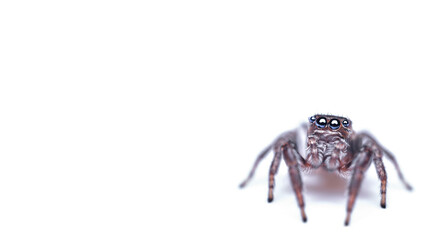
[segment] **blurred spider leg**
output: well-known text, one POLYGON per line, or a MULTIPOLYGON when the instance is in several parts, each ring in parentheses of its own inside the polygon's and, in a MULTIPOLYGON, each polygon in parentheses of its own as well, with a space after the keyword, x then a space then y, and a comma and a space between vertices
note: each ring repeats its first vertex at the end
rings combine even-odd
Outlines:
POLYGON ((258 165, 261 161, 268 153, 271 150, 272 146, 273 145, 270 145, 264 149, 258 156, 248 176, 247 177, 239 186, 241 188, 245 187, 247 184, 252 178, 255 172, 258 165))
POLYGON ((269 178, 269 185, 268 198, 268 202, 272 202, 274 197, 273 196, 273 192, 275 183, 275 179, 274 178, 277 173, 278 169, 280 165, 281 152, 280 151, 276 151, 278 152, 275 152, 274 158, 272 162, 270 167, 269 178))
POLYGON ((352 177, 350 181, 349 190, 349 196, 347 204, 347 215, 345 221, 345 226, 349 225, 351 213, 353 209, 355 201, 361 185, 364 175, 364 173, 369 166, 371 162, 371 157, 372 153, 368 149, 368 151, 364 150, 364 151, 360 153, 355 157, 358 158, 360 157, 360 160, 356 159, 356 164, 352 177))
POLYGON ((387 176, 385 168, 383 162, 381 158, 374 158, 373 160, 379 178, 381 182, 381 187, 380 191, 381 195, 381 202, 380 204, 382 208, 386 208, 386 192, 387 180, 387 176))
POLYGON ((395 158, 393 154, 387 150, 383 148, 382 149, 383 151, 387 157, 393 164, 396 170, 401 181, 405 186, 407 190, 412 190, 412 186, 406 181, 395 158))
POLYGON ((396 170, 401 181, 405 186, 407 189, 408 190, 412 190, 412 188, 410 184, 406 181, 396 160, 396 159, 393 154, 379 144, 377 140, 372 136, 368 133, 361 133, 360 136, 369 138, 371 140, 376 144, 379 146, 386 156, 393 164, 396 170))
POLYGON ((298 163, 305 167, 309 166, 306 160, 301 155, 296 148, 296 147, 297 146, 293 147, 292 151, 297 160, 298 163))
POLYGON ((283 154, 286 165, 287 163, 290 178, 293 189, 296 195, 296 196, 300 210, 303 223, 307 221, 307 217, 304 209, 305 205, 302 193, 302 182, 300 172, 298 166, 298 160, 297 160, 300 156, 295 155, 295 151, 299 154, 296 150, 296 149, 291 146, 289 149, 287 145, 283 147, 283 154))

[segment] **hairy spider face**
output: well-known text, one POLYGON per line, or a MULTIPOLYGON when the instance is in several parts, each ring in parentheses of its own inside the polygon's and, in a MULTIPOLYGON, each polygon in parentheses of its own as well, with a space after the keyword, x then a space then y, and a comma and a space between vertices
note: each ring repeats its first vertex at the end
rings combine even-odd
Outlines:
POLYGON ((312 167, 317 168, 321 166, 325 167, 328 170, 333 171, 347 163, 347 156, 349 145, 349 141, 353 133, 351 123, 349 119, 332 115, 314 115, 309 118, 309 126, 307 134, 307 161, 312 167))

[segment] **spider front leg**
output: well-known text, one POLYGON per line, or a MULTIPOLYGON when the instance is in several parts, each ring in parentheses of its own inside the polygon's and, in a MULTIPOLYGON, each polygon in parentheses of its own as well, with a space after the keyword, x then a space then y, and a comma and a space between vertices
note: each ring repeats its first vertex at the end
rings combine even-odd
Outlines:
POLYGON ((292 187, 295 193, 300 210, 303 223, 307 221, 307 217, 304 209, 305 205, 302 193, 302 182, 300 173, 299 168, 299 164, 303 165, 305 160, 301 157, 296 148, 296 145, 291 141, 289 141, 279 147, 276 147, 275 152, 274 158, 270 167, 269 179, 269 183, 268 202, 273 202, 273 193, 275 182, 275 176, 277 173, 280 163, 282 152, 284 160, 288 167, 289 176, 291 181, 292 187))
POLYGON ((282 155, 283 155, 285 162, 289 168, 289 172, 292 186, 297 198, 300 209, 303 222, 306 222, 307 218, 304 209, 304 202, 302 194, 302 183, 298 165, 305 165, 306 163, 302 156, 298 153, 297 148, 295 143, 297 138, 297 131, 290 131, 282 134, 270 145, 259 154, 248 176, 240 185, 241 188, 245 187, 250 180, 253 176, 258 165, 262 159, 266 156, 268 152, 272 149, 274 150, 274 157, 272 162, 270 166, 269 175, 268 188, 269 186, 268 195, 268 202, 272 202, 274 198, 273 194, 275 182, 275 175, 277 174, 281 159, 282 155))
MULTIPOLYGON (((280 161, 281 150, 280 152, 281 146, 282 146, 292 139, 296 139, 296 132, 294 131, 288 131, 290 132, 285 132, 280 135, 273 143, 269 145, 260 153, 256 159, 250 172, 247 177, 239 186, 240 188, 244 188, 253 177, 257 168, 259 164, 265 157, 269 152, 272 149, 274 149, 275 156, 273 160, 273 162, 270 168, 270 180, 271 178, 271 168, 274 168, 273 165, 276 160, 277 163, 277 158, 278 156, 280 161)), ((273 175, 274 176, 275 172, 273 175)))
POLYGON ((378 143, 372 136, 367 133, 359 133, 354 141, 353 149, 356 153, 354 161, 354 169, 349 188, 349 197, 347 207, 347 216, 345 221, 345 225, 349 224, 351 214, 354 204, 364 173, 373 160, 378 177, 381 182, 380 192, 381 196, 381 200, 380 205, 382 208, 386 208, 386 197, 387 175, 382 158, 384 153, 391 161, 397 170, 400 179, 408 190, 413 189, 406 181, 393 155, 378 143))
POLYGON ((295 145, 291 142, 283 147, 283 155, 286 165, 287 163, 290 178, 293 189, 296 195, 301 214, 302 219, 303 223, 307 221, 307 217, 304 209, 305 205, 302 193, 302 182, 300 173, 299 168, 299 164, 304 164, 304 161, 297 151, 295 145))
POLYGON ((355 161, 355 165, 352 177, 350 181, 349 190, 349 196, 347 204, 347 213, 345 221, 345 226, 349 225, 351 213, 353 209, 356 198, 360 188, 361 183, 363 179, 365 171, 367 170, 370 165, 372 161, 371 160, 372 152, 368 149, 364 148, 356 157, 355 161))
POLYGON ((384 165, 381 158, 377 156, 373 159, 378 176, 381 182, 380 195, 381 193, 381 200, 380 204, 382 208, 386 208, 386 192, 387 180, 387 176, 384 165))

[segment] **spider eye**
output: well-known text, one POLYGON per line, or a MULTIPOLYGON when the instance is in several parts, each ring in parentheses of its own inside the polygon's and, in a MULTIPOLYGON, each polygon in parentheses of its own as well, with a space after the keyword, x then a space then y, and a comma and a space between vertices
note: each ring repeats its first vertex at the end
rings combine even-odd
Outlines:
POLYGON ((348 120, 346 119, 344 119, 342 123, 344 127, 348 127, 350 124, 348 120))
POLYGON ((318 118, 316 121, 316 125, 320 128, 324 128, 326 126, 327 122, 326 118, 322 117, 318 118))
POLYGON ((309 122, 312 123, 316 120, 315 116, 311 116, 309 119, 309 122))
POLYGON ((331 119, 329 124, 330 128, 334 130, 338 129, 340 127, 340 123, 339 120, 335 119, 331 119))

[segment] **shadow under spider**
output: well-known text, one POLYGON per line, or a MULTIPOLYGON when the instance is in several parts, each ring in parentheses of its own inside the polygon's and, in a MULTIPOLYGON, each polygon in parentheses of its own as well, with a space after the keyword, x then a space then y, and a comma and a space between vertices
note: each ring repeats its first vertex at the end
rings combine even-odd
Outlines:
MULTIPOLYGON (((337 174, 333 172, 329 172, 322 169, 318 169, 309 173, 302 173, 302 179, 303 183, 304 195, 312 199, 323 201, 346 202, 348 195, 348 191, 349 179, 342 177, 337 174)), ((368 174, 363 181, 362 186, 358 195, 359 198, 375 199, 379 196, 374 191, 370 186, 377 186, 369 176, 368 174)), ((281 191, 283 195, 282 196, 278 196, 279 198, 294 194, 289 178, 289 176, 285 176, 286 181, 284 183, 284 191, 281 191)))

